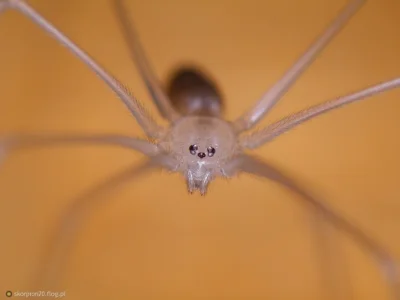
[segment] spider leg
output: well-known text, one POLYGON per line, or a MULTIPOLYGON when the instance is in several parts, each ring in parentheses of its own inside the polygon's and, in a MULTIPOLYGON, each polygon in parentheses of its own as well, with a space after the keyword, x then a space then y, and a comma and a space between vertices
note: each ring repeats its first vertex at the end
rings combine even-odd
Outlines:
POLYGON ((234 121, 234 126, 238 132, 241 132, 249 129, 256 125, 281 98, 289 89, 300 76, 316 58, 321 51, 326 47, 333 38, 344 26, 365 2, 364 0, 351 0, 350 2, 322 34, 314 42, 306 51, 292 66, 283 76, 280 80, 271 87, 251 109, 234 121))
POLYGON ((346 264, 346 258, 343 252, 343 250, 337 242, 333 231, 332 232, 331 224, 327 224, 325 217, 321 212, 313 210, 306 210, 309 212, 311 220, 310 224, 317 251, 316 253, 321 276, 321 283, 323 290, 323 297, 320 299, 330 299, 334 300, 339 299, 354 299, 353 291, 350 285, 349 271, 346 264), (342 271, 339 274, 338 270, 342 271))
POLYGON ((68 257, 71 253, 76 242, 80 231, 85 222, 93 211, 106 202, 111 200, 109 193, 151 170, 160 166, 159 164, 164 160, 164 156, 159 156, 152 159, 148 159, 137 165, 130 166, 122 171, 109 177, 99 184, 72 200, 56 226, 54 231, 47 245, 33 278, 33 288, 44 287, 55 288, 61 280, 68 263, 68 257))
POLYGON ((29 5, 25 2, 21 0, 4 0, 0 4, 4 5, 10 8, 18 11, 27 17, 51 36, 60 43, 62 44, 101 78, 118 96, 130 111, 146 134, 148 136, 152 138, 159 138, 165 130, 154 122, 150 116, 139 102, 129 91, 125 86, 114 77, 110 73, 70 39, 69 38, 29 5))
POLYGON ((123 147, 137 151, 150 157, 156 155, 159 151, 158 146, 147 141, 127 136, 112 134, 90 134, 86 135, 82 134, 65 135, 21 134, 19 134, 0 137, 0 164, 8 154, 16 150, 33 147, 59 146, 86 145, 103 145, 123 147))
POLYGON ((335 212, 325 204, 311 195, 304 189, 299 186, 290 176, 271 164, 254 157, 247 155, 242 155, 234 159, 230 164, 226 166, 228 173, 232 174, 235 172, 243 172, 265 178, 273 181, 281 185, 287 189, 301 196, 305 204, 309 205, 314 209, 324 215, 325 219, 337 228, 350 236, 365 250, 369 252, 378 264, 386 280, 390 286, 393 297, 393 299, 400 300, 400 290, 399 271, 394 258, 382 247, 361 230, 335 212))
POLYGON ((171 104, 171 102, 161 86, 151 67, 141 44, 140 39, 135 29, 133 20, 128 15, 128 10, 123 0, 113 0, 114 10, 126 42, 126 43, 129 48, 131 56, 133 60, 138 68, 142 78, 144 81, 149 92, 161 115, 169 121, 172 122, 176 121, 179 117, 179 115, 171 104))
POLYGON ((256 148, 288 131, 294 127, 303 123, 319 115, 351 103, 368 98, 379 93, 392 89, 400 87, 400 77, 395 79, 381 83, 353 93, 319 104, 290 115, 270 125, 263 129, 249 135, 242 136, 239 141, 243 147, 252 149, 256 148))

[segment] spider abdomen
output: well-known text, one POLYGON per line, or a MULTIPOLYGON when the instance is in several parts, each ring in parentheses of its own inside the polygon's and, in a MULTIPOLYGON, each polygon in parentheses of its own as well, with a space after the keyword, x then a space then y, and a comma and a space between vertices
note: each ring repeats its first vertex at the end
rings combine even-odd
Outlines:
POLYGON ((222 113, 223 105, 220 93, 215 83, 198 69, 194 68, 181 68, 174 73, 169 83, 168 90, 168 94, 174 108, 183 115, 220 116, 222 113))

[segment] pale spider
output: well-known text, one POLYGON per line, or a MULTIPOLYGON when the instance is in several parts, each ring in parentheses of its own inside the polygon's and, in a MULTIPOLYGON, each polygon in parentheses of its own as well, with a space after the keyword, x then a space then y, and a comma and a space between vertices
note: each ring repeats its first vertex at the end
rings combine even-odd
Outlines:
POLYGON ((363 4, 363 0, 352 0, 329 26, 293 65, 276 84, 271 87, 253 107, 239 118, 231 122, 221 118, 222 102, 215 86, 196 70, 188 69, 177 73, 171 84, 168 94, 161 88, 146 59, 137 37, 121 2, 115 0, 115 9, 119 19, 133 58, 160 113, 171 125, 167 128, 161 127, 152 120, 143 107, 126 88, 98 63, 24 1, 20 0, 1 0, 0 5, 0 13, 12 8, 25 15, 67 48, 100 77, 117 95, 131 112, 149 139, 148 141, 126 136, 110 135, 62 136, 12 135, 4 138, 1 145, 3 154, 15 148, 71 143, 85 143, 108 144, 126 147, 144 154, 149 159, 137 169, 128 171, 130 175, 152 168, 161 167, 170 171, 180 173, 185 177, 189 193, 197 190, 204 196, 210 182, 219 176, 230 178, 241 172, 257 175, 275 181, 302 196, 309 204, 337 227, 349 234, 373 255, 387 278, 395 298, 400 300, 400 291, 396 265, 391 255, 361 231, 337 214, 298 185, 288 176, 270 164, 246 153, 245 150, 259 147, 307 120, 334 109, 400 86, 400 78, 389 80, 344 96, 339 97, 288 116, 260 130, 248 133, 269 111, 287 91, 332 39, 363 4))

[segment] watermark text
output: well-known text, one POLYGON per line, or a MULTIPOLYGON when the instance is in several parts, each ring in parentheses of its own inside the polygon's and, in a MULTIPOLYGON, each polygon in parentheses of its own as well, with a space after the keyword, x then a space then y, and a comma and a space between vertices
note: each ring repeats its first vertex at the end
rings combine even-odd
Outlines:
POLYGON ((6 291, 5 295, 7 296, 5 297, 23 297, 27 298, 34 297, 41 297, 58 298, 62 298, 66 296, 66 292, 64 291, 57 292, 53 291, 6 291))

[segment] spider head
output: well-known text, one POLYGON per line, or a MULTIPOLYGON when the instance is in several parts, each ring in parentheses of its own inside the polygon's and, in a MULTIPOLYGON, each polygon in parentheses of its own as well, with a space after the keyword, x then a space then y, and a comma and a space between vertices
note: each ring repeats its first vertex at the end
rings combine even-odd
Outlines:
POLYGON ((183 172, 186 178, 188 190, 191 193, 198 189, 203 196, 206 192, 208 185, 218 172, 218 160, 213 157, 217 155, 217 145, 212 145, 204 143, 203 144, 199 139, 196 144, 192 144, 188 145, 187 149, 189 153, 184 160, 184 168, 183 172))
POLYGON ((223 120, 214 117, 198 116, 186 116, 172 126, 166 140, 167 150, 179 163, 175 170, 181 172, 186 178, 188 189, 190 193, 199 190, 202 195, 204 195, 210 182, 218 176, 224 176, 223 167, 224 163, 232 157, 237 148, 236 136, 230 124, 223 120))

